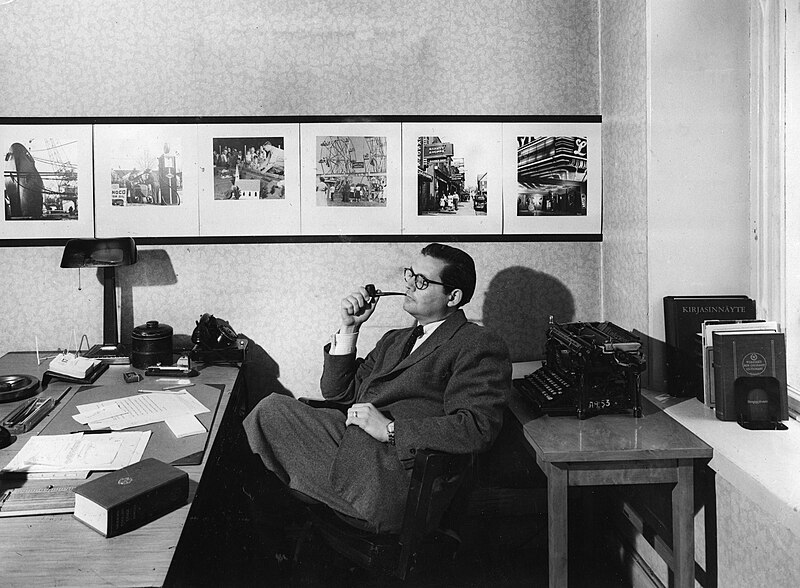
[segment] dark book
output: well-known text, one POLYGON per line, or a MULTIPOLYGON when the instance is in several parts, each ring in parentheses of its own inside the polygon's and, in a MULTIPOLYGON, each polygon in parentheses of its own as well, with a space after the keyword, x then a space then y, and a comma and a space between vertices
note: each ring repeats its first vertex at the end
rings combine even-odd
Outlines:
POLYGON ((715 388, 715 412, 718 419, 725 421, 751 422, 756 421, 766 422, 788 420, 788 400, 786 382, 786 355, 784 334, 775 332, 720 331, 712 334, 715 388))
POLYGON ((704 402, 702 357, 703 353, 700 334, 703 322, 707 320, 744 320, 756 318, 755 301, 743 295, 723 295, 719 296, 667 296, 663 298, 665 327, 666 357, 666 370, 669 393, 674 396, 683 397, 695 397, 704 402))
POLYGON ((153 458, 148 458, 75 487, 75 506, 74 517, 106 537, 112 537, 137 528, 185 504, 188 498, 189 482, 187 473, 175 467, 153 458))

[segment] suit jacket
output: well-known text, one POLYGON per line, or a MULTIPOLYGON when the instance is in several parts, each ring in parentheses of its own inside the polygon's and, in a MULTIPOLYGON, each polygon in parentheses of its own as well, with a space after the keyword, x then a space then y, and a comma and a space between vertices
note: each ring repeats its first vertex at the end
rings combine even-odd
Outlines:
POLYGON ((377 441, 356 426, 347 427, 330 472, 332 486, 366 518, 380 526, 398 528, 402 517, 414 455, 417 449, 425 448, 453 453, 479 452, 488 448, 500 432, 507 395, 511 386, 511 364, 506 344, 487 329, 467 321, 463 311, 459 310, 444 321, 411 355, 401 361, 402 350, 413 328, 388 331, 377 343, 375 349, 362 360, 353 355, 331 356, 327 345, 320 391, 326 399, 347 404, 369 402, 395 422, 395 447, 377 441))

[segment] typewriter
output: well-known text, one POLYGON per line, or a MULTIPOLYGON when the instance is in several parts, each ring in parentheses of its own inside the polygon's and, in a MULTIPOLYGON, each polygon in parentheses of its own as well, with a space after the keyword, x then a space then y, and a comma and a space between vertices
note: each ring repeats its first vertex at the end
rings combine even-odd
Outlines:
POLYGON ((575 415, 582 420, 594 414, 631 412, 635 416, 641 416, 641 398, 640 375, 647 365, 639 339, 629 332, 610 322, 581 322, 558 324, 551 316, 546 339, 546 358, 541 368, 525 377, 514 380, 514 385, 539 413, 556 416, 575 415))

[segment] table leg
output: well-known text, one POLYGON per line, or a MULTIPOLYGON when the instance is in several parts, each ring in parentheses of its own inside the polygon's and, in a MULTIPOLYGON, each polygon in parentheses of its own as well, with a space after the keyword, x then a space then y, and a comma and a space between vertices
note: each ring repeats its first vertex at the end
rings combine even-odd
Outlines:
POLYGON ((677 473, 678 480, 672 492, 672 510, 674 574, 674 586, 677 588, 694 586, 694 558, 695 554, 694 537, 694 499, 693 495, 694 473, 692 460, 682 459, 678 461, 677 473))
POLYGON ((550 588, 562 588, 567 586, 568 576, 568 469, 551 464, 548 469, 548 511, 549 583, 550 588))

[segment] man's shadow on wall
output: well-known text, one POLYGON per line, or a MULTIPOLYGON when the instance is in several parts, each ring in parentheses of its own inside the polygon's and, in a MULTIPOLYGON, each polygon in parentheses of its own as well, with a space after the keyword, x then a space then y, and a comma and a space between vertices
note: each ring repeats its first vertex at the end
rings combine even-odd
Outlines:
POLYGON ((546 332, 550 316, 558 323, 572 322, 574 318, 575 306, 572 294, 567 287, 553 276, 521 266, 512 266, 501 271, 494 276, 486 293, 483 308, 483 324, 495 332, 507 343, 512 361, 526 361, 542 359, 545 355, 546 332))
MULTIPOLYGON (((457 508, 459 532, 463 541, 462 548, 480 553, 492 551, 505 552, 533 543, 546 531, 546 479, 528 452, 521 429, 514 425, 516 419, 507 408, 503 427, 491 448, 477 457, 473 484, 458 496, 457 508)), ((542 359, 545 354, 546 333, 550 315, 558 322, 572 322, 575 310, 573 295, 565 285, 550 275, 520 266, 503 269, 493 277, 486 292, 483 308, 483 324, 497 334, 507 343, 512 361, 526 361, 542 359)))

